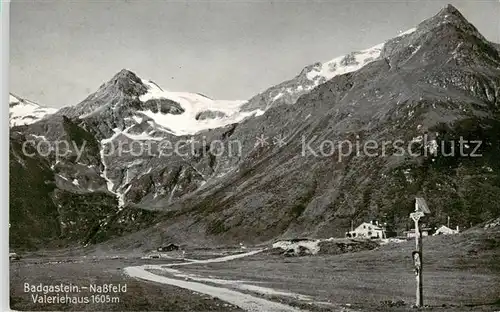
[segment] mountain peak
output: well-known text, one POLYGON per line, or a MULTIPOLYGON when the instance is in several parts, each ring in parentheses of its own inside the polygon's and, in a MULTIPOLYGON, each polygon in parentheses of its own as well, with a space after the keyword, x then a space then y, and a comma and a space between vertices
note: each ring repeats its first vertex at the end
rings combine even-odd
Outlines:
POLYGON ((457 8, 450 4, 448 4, 442 9, 441 9, 440 13, 451 14, 457 14, 457 13, 461 15, 461 14, 457 8))
POLYGON ((443 8, 436 14, 435 18, 442 20, 446 20, 451 18, 452 16, 454 20, 456 22, 470 24, 469 22, 461 13, 457 8, 450 4, 448 4, 443 8))
POLYGON ((484 39, 484 38, 479 32, 474 25, 471 24, 461 13, 457 8, 450 4, 449 4, 443 8, 434 16, 426 20, 419 25, 419 28, 424 28, 432 32, 434 28, 439 27, 446 24, 460 30, 473 35, 479 38, 484 39))
POLYGON ((144 85, 141 79, 133 72, 127 69, 123 69, 113 76, 113 77, 109 82, 104 85, 104 88, 108 89, 110 87, 118 90, 128 95, 135 96, 139 96, 147 92, 147 88, 144 85))
POLYGON ((123 68, 125 69, 120 70, 118 73, 113 76, 113 80, 118 79, 134 79, 138 78, 136 74, 130 70, 123 68))

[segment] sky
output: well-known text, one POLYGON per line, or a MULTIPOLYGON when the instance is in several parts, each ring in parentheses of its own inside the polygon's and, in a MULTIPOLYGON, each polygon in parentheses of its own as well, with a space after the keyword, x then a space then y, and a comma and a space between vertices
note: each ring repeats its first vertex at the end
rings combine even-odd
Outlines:
POLYGON ((356 0, 334 1, 207 1, 167 1, 153 0, 131 1, 21 1, 10 3, 10 90, 15 94, 46 106, 59 107, 77 104, 123 68, 131 70, 141 78, 153 80, 165 90, 199 92, 215 99, 248 99, 271 86, 294 77, 304 67, 317 61, 324 62, 349 52, 369 48, 415 26, 423 20, 434 15, 448 3, 453 4, 489 40, 500 43, 500 0, 478 1, 440 1, 436 0, 418 1, 362 1, 356 0))

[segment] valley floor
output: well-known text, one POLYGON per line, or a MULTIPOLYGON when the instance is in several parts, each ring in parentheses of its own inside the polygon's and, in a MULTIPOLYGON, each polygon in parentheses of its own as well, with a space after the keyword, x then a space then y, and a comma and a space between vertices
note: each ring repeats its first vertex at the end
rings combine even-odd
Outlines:
MULTIPOLYGON (((123 267, 127 265, 136 265, 140 263, 132 261, 126 261, 122 259, 96 260, 74 259, 70 262, 62 263, 55 263, 61 258, 48 260, 42 259, 22 260, 11 264, 10 274, 11 296, 11 309, 22 311, 151 311, 196 311, 200 312, 209 311, 229 312, 234 311, 244 311, 239 308, 217 299, 177 287, 147 282, 130 277, 123 273, 123 267), (127 285, 127 293, 110 294, 111 298, 118 298, 119 302, 78 304, 48 304, 33 303, 31 293, 24 292, 24 285, 27 282, 34 285, 41 283, 45 285, 57 285, 61 283, 83 286, 91 284, 102 285, 109 283, 127 285)), ((76 296, 90 295, 90 293, 80 293, 76 296)))
MULTIPOLYGON (((17 310, 57 310, 200 311, 294 311, 302 310, 315 311, 412 311, 415 289, 415 282, 411 260, 412 242, 385 245, 373 250, 337 255, 318 255, 298 257, 288 257, 265 250, 240 251, 218 250, 211 251, 212 255, 207 258, 207 251, 186 251, 186 259, 156 259, 152 260, 96 258, 81 256, 59 262, 63 257, 25 259, 11 263, 11 308, 17 310), (92 284, 127 284, 127 293, 110 294, 119 298, 120 302, 73 305, 63 304, 36 304, 31 301, 31 294, 23 291, 24 282, 49 284, 71 283, 77 285, 92 284)), ((500 230, 487 232, 479 231, 453 236, 429 237, 424 240, 424 288, 425 310, 436 311, 500 311, 500 230)))

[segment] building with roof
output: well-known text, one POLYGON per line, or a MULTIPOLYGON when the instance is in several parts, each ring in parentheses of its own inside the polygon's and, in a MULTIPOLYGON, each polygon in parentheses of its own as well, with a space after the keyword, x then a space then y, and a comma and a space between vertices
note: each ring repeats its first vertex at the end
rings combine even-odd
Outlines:
POLYGON ((379 239, 386 238, 386 236, 385 229, 376 222, 364 222, 354 229, 348 232, 344 235, 348 238, 363 238, 374 239, 381 238, 379 239))
POLYGON ((459 228, 457 225, 456 229, 452 229, 444 225, 440 226, 433 235, 435 236, 438 235, 449 235, 458 234, 459 232, 459 228))

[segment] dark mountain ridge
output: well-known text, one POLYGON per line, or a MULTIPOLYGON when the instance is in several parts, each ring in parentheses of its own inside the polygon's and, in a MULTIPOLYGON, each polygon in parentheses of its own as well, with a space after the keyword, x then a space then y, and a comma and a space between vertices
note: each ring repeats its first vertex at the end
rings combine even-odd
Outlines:
MULTIPOLYGON (((123 71, 78 105, 60 110, 56 115, 24 128, 14 128, 11 138, 11 154, 19 154, 19 145, 32 135, 50 138, 78 137, 94 143, 77 162, 72 155, 63 159, 29 158, 34 165, 41 163, 40 181, 26 183, 22 173, 11 177, 11 184, 17 187, 13 198, 20 197, 27 186, 56 185, 42 190, 44 203, 60 218, 65 215, 65 235, 61 229, 50 234, 68 244, 75 242, 86 244, 106 241, 113 248, 147 248, 156 246, 166 240, 197 244, 212 243, 262 242, 277 238, 342 236, 353 221, 380 220, 399 232, 411 225, 409 218, 415 196, 425 197, 433 213, 424 222, 436 226, 450 216, 454 224, 465 227, 500 215, 499 147, 500 55, 496 45, 489 42, 453 6, 447 6, 435 16, 423 22, 413 31, 388 41, 380 48, 380 55, 354 71, 335 76, 288 101, 273 104, 267 101, 276 92, 274 87, 249 101, 243 109, 267 108, 263 116, 254 115, 237 123, 184 136, 174 135, 147 119, 134 123, 133 114, 147 104, 138 98, 146 92, 143 81, 131 72, 123 71), (201 142, 194 153, 167 157, 119 155, 102 156, 105 144, 115 141, 131 142, 130 138, 113 129, 136 128, 138 134, 147 131, 154 149, 158 149, 157 137, 174 143, 184 140, 201 142), (377 156, 348 152, 347 142, 338 148, 331 145, 345 140, 361 146, 378 141, 377 156), (233 141, 241 142, 241 153, 235 155, 214 153, 208 146, 216 140, 227 146, 233 141), (410 152, 420 152, 419 156, 399 153, 392 143, 398 140, 411 145, 410 152), (79 214, 102 216, 83 225, 70 225, 79 214), (443 151, 465 148, 466 155, 444 156, 443 151), (482 141, 476 151, 481 157, 470 156, 475 147, 471 141, 482 141), (256 138, 266 136, 268 144, 256 144, 256 138), (459 146, 460 139, 467 140, 469 147, 459 146), (390 142, 383 155, 383 142, 390 142), (82 204, 89 200, 94 202, 92 207, 82 204), (62 182, 76 179, 78 184, 62 182)), ((37 208, 15 200, 10 209, 31 211, 37 208)), ((176 101, 167 100, 164 114, 176 115, 176 101)), ((22 171, 23 157, 13 157, 10 166, 22 171)), ((30 248, 44 246, 44 241, 26 246, 18 238, 15 245, 30 248)), ((24 226, 23 216, 15 220, 18 228, 24 226)), ((11 228, 11 237, 25 233, 11 228)), ((307 78, 305 71, 294 85, 307 78)))

